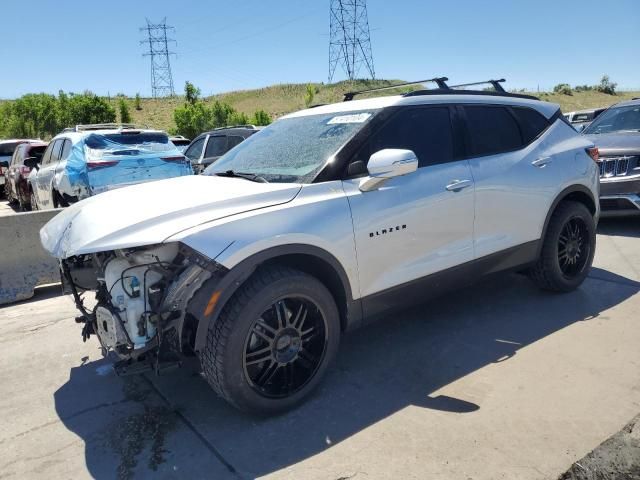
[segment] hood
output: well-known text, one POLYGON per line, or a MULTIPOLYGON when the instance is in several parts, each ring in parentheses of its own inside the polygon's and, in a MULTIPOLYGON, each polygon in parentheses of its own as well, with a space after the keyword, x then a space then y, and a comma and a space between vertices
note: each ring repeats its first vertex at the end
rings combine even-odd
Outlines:
POLYGON ((187 176, 141 184, 104 193, 84 200, 64 210, 45 225, 40 232, 42 246, 52 255, 61 259, 76 255, 160 243, 172 235, 189 228, 236 214, 289 202, 297 195, 301 188, 298 184, 259 183, 237 178, 209 176, 187 176))
POLYGON ((594 134, 584 135, 598 147, 600 154, 609 155, 636 155, 640 154, 640 133, 630 132, 626 133, 594 134))

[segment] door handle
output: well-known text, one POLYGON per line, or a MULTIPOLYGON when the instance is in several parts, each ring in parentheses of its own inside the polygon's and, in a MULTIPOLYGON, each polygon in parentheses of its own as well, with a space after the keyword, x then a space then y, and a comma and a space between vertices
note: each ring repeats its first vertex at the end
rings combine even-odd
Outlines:
POLYGON ((457 192, 472 185, 472 181, 470 180, 452 180, 451 183, 446 186, 446 190, 451 191, 457 192))
POLYGON ((552 158, 550 157, 541 157, 531 162, 532 165, 536 167, 541 168, 552 162, 552 158))

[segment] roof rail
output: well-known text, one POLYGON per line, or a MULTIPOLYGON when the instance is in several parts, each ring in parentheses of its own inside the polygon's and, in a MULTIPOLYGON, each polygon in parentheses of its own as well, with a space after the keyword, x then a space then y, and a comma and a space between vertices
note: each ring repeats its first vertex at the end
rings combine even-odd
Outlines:
POLYGON ((449 79, 446 77, 437 77, 431 79, 412 82, 408 82, 369 89, 358 91, 350 92, 346 92, 344 95, 343 101, 351 101, 357 95, 365 93, 390 89, 406 86, 420 84, 424 83, 433 82, 437 84, 438 88, 443 89, 450 89, 446 83, 449 79))
POLYGON ((490 80, 470 83, 454 85, 449 87, 452 89, 463 87, 480 85, 485 84, 491 84, 496 92, 506 92, 500 83, 507 81, 503 78, 498 80, 490 80))
POLYGON ((75 131, 77 132, 94 130, 113 129, 133 129, 146 128, 129 123, 104 123, 102 124, 93 124, 75 125, 75 131))
POLYGON ((535 100, 539 100, 539 98, 531 95, 506 92, 470 90, 457 90, 449 88, 450 89, 443 89, 421 90, 407 93, 403 95, 405 97, 429 95, 463 95, 486 96, 517 98, 535 100))
POLYGON ((238 125, 233 125, 221 127, 214 128, 213 130, 221 130, 235 128, 243 128, 256 129, 258 128, 254 125, 250 124, 242 124, 238 125))

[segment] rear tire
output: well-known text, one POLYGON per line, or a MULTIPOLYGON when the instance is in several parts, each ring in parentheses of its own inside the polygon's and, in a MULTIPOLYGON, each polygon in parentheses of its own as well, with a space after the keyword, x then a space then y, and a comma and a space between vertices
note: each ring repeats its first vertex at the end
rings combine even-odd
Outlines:
POLYGON ((289 409, 303 400, 318 384, 338 349, 340 330, 339 314, 333 297, 324 285, 314 277, 294 269, 282 267, 269 267, 257 271, 233 296, 225 306, 216 321, 210 324, 205 347, 199 355, 206 379, 216 392, 231 404, 244 411, 261 414, 270 414, 289 409))
POLYGON ((587 207, 581 203, 570 201, 564 201, 559 204, 551 217, 543 243, 540 257, 529 273, 532 280, 541 289, 558 292, 569 292, 580 286, 588 274, 591 267, 595 251, 596 241, 596 227, 594 219, 587 207))

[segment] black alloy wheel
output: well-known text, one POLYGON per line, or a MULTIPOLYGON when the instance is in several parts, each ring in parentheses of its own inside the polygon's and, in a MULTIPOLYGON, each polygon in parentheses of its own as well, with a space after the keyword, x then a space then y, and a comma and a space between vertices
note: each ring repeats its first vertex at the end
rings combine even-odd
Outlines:
POLYGON ((315 374, 322 361, 325 354, 327 339, 327 325, 323 312, 310 298, 292 296, 277 300, 256 319, 245 340, 243 367, 247 381, 259 394, 272 398, 288 397, 303 388, 315 374))

